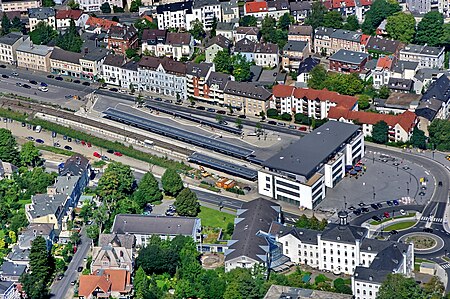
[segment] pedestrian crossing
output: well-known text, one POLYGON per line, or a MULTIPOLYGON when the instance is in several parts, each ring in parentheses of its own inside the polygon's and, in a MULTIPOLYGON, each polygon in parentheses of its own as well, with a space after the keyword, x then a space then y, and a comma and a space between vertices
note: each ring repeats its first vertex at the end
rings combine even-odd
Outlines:
POLYGON ((444 263, 446 264, 440 264, 440 265, 443 269, 447 269, 450 268, 450 264, 448 263, 444 263))
POLYGON ((298 218, 288 217, 287 217, 284 219, 288 222, 290 222, 294 223, 298 221, 298 218))
POLYGON ((422 216, 420 220, 423 221, 429 221, 438 223, 442 223, 443 219, 441 218, 430 217, 422 216))

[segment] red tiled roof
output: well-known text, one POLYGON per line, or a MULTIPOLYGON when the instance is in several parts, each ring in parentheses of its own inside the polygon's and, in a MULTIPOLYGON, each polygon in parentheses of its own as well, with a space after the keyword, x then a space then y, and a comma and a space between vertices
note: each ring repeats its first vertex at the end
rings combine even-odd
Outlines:
POLYGON ((391 69, 393 61, 393 59, 391 57, 387 56, 380 56, 377 62, 377 67, 379 67, 383 69, 391 69))
POLYGON ((362 45, 366 45, 370 37, 370 35, 364 34, 361 36, 361 43, 362 45))
POLYGON ((89 298, 90 295, 98 288, 100 288, 104 293, 108 293, 110 291, 111 287, 111 282, 107 280, 106 276, 102 275, 81 275, 79 281, 79 296, 83 296, 85 298, 89 298))
POLYGON ((101 27, 105 30, 111 29, 110 28, 110 27, 118 25, 120 23, 112 21, 100 18, 90 16, 86 23, 86 25, 90 26, 101 27))
POLYGON ((56 15, 56 19, 67 19, 78 20, 81 16, 83 12, 82 10, 57 10, 56 15))
POLYGON ((293 92, 295 89, 295 87, 293 86, 289 86, 280 84, 278 85, 273 86, 272 91, 273 95, 276 97, 280 97, 280 98, 292 96, 293 92))
POLYGON ((372 0, 360 0, 361 5, 364 6, 370 6, 372 4, 372 0))
POLYGON ((127 285, 128 286, 131 284, 130 273, 129 271, 120 269, 105 269, 103 273, 111 283, 111 291, 120 292, 124 292, 128 291, 127 285))
POLYGON ((268 5, 266 1, 262 1, 260 2, 252 1, 254 2, 249 2, 245 3, 245 12, 248 13, 256 13, 261 12, 268 11, 268 5))
POLYGON ((332 9, 332 1, 324 1, 323 4, 328 10, 332 9))
POLYGON ((294 90, 294 96, 297 98, 306 98, 312 100, 328 101, 333 102, 337 104, 337 106, 344 107, 348 109, 352 109, 357 102, 357 98, 352 96, 342 95, 336 92, 333 92, 326 89, 320 90, 311 89, 305 88, 298 88, 294 90))
POLYGON ((141 18, 144 19, 150 22, 153 22, 153 18, 151 16, 145 15, 141 18))
POLYGON ((332 0, 332 8, 335 9, 343 7, 354 7, 355 5, 355 1, 353 0, 332 0))

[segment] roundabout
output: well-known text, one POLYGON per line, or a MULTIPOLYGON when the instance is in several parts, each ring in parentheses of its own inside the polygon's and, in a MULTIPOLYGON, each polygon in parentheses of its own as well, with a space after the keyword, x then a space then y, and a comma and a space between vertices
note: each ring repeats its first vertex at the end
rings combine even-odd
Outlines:
POLYGON ((403 235, 397 240, 399 241, 407 243, 413 242, 414 246, 415 254, 420 255, 428 255, 433 253, 438 252, 444 247, 444 240, 439 236, 431 233, 421 232, 411 232, 403 235))

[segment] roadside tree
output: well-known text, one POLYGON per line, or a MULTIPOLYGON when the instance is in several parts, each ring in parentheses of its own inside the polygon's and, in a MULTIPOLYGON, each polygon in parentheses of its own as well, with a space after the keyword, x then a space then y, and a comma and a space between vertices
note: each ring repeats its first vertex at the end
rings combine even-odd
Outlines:
POLYGON ((186 188, 185 188, 178 194, 176 198, 175 205, 177 212, 180 216, 186 216, 193 217, 197 216, 200 211, 200 206, 196 193, 191 190, 192 189, 186 188))
POLYGON ((134 192, 134 199, 138 206, 142 208, 148 203, 152 203, 153 202, 162 200, 163 196, 159 186, 158 182, 154 176, 151 172, 147 172, 142 178, 138 185, 138 189, 134 192))
POLYGON ((166 194, 172 196, 177 196, 184 187, 183 182, 180 176, 174 169, 168 168, 164 173, 161 179, 162 186, 165 193, 166 194))

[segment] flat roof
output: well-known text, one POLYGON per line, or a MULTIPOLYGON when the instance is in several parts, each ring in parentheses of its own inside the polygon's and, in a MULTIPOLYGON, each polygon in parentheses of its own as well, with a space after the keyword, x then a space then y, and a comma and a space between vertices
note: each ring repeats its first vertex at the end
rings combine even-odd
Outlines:
POLYGON ((320 164, 326 162, 327 158, 336 151, 347 141, 355 135, 360 130, 359 126, 342 122, 334 121, 329 121, 321 126, 262 163, 263 166, 268 168, 287 172, 304 176, 308 179, 313 176, 320 164))

